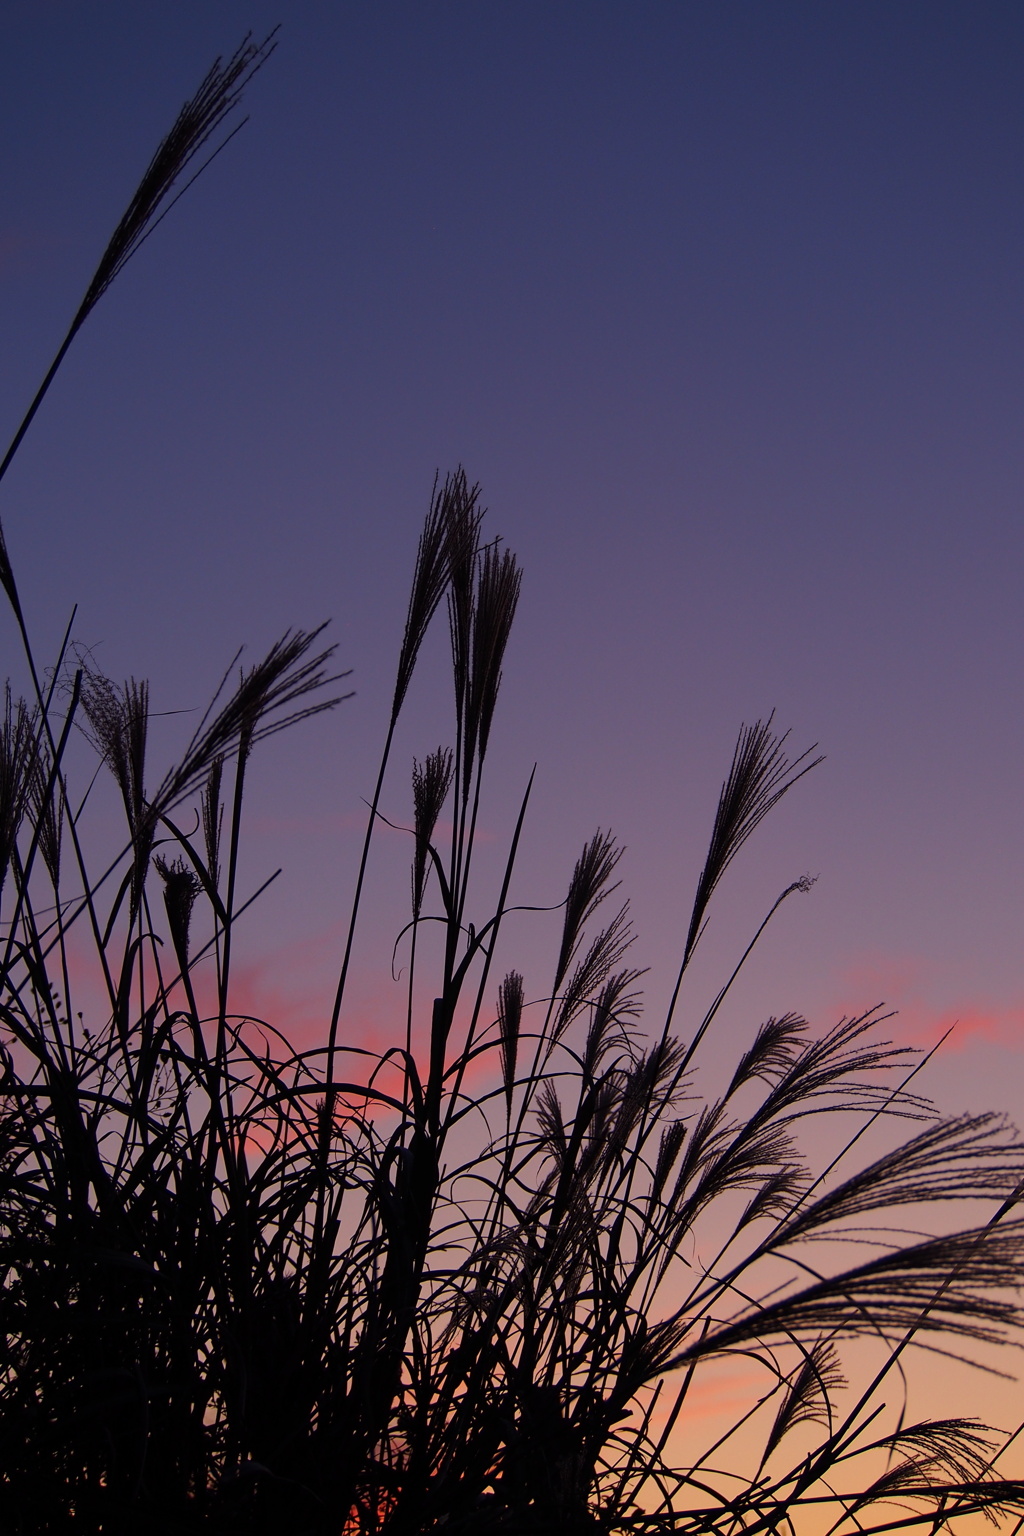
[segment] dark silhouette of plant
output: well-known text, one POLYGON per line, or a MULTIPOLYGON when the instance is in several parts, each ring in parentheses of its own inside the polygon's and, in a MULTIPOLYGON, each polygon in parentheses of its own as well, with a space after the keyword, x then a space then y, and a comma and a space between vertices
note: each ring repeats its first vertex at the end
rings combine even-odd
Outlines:
MULTIPOLYGON (((0 729, 0 1530, 7 1532, 484 1533, 886 1531, 1024 1514, 1024 1485, 999 1472, 1007 1437, 963 1417, 913 1423, 885 1412, 880 1390, 914 1346, 959 1352, 1007 1341, 1017 1328, 1024 1225, 1013 1216, 1024 1170, 1024 1146, 995 1116, 938 1117, 913 1087, 913 1053, 880 1039, 877 1012, 842 1020, 818 1037, 794 1014, 763 1022, 719 1095, 701 1094, 697 1061, 745 955, 704 1014, 679 1027, 682 985, 722 878, 762 818, 820 758, 790 754, 770 718, 742 729, 720 799, 666 1021, 645 1038, 627 905, 616 898, 621 851, 605 830, 586 842, 569 880, 553 976, 539 988, 513 967, 497 980, 528 785, 495 897, 481 905, 474 839, 501 673, 522 579, 514 555, 481 535, 479 493, 461 469, 434 488, 418 552, 386 743, 372 802, 336 994, 319 1047, 297 1052, 277 1025, 235 1011, 232 982, 234 931, 255 895, 239 888, 246 766, 260 740, 338 702, 320 630, 290 633, 218 694, 175 765, 150 775, 147 684, 111 682, 66 642, 46 690, 28 650, 35 698, 7 701, 0 729), (429 624, 447 597, 455 699, 451 743, 413 763, 408 979, 390 1048, 378 1055, 353 1042, 344 1006, 362 889, 397 724, 429 624), (125 811, 125 842, 94 875, 83 852, 89 799, 74 787, 68 746, 77 725, 113 776, 125 811), (709 1368, 738 1357, 759 1373, 748 1408, 714 1444, 683 1414, 709 1368), (807 1123, 843 1112, 851 1132, 823 1171, 808 1163, 807 1123), (989 1220, 913 1235, 911 1218, 963 1199, 993 1208, 989 1220), (858 1163, 864 1132, 883 1121, 910 1126, 902 1145, 858 1163), (864 1340, 869 1379, 846 1387, 843 1343, 864 1340), (105 1003, 87 1027, 76 998, 97 984, 105 1003)), ((170 190, 268 50, 246 45, 224 69, 217 64, 159 152, 88 293, 85 314, 153 224, 170 190)), ((29 644, 8 561, 2 581, 29 644)))

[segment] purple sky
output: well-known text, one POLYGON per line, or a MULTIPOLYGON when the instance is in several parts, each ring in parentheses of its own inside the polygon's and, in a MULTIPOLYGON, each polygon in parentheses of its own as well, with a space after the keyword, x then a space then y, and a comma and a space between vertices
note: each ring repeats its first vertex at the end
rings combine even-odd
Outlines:
MULTIPOLYGON (((922 1040, 957 1015, 970 1027, 929 1085, 948 1108, 1016 1105, 1024 1040, 1021 640, 1024 131, 1024 11, 1017 3, 676 3, 233 0, 7 0, 0 77, 4 157, 0 228, 0 421, 12 432, 157 141, 216 54, 283 18, 280 50, 249 92, 250 124, 145 247, 88 323, 5 485, 0 509, 41 651, 51 650, 76 599, 79 635, 109 672, 151 676, 156 709, 200 705, 241 640, 257 652, 287 626, 330 618, 358 697, 263 755, 252 802, 252 876, 286 865, 251 932, 253 994, 312 1010, 332 965, 389 697, 413 548, 434 472, 463 461, 527 573, 495 736, 487 832, 504 837, 533 761, 541 765, 516 895, 557 901, 579 846, 599 823, 621 833, 652 1003, 664 998, 736 727, 774 707, 801 747, 817 739, 829 760, 778 813, 733 871, 693 984, 695 1008, 769 900, 797 874, 821 874, 812 895, 788 904, 737 997, 730 1029, 794 1007, 824 1026, 840 1011, 885 999, 905 1005, 904 1030, 922 1040)), ((386 957, 405 908, 407 845, 383 841, 371 883, 359 1005, 388 1017, 386 957)), ((386 810, 408 815, 404 764, 448 735, 448 697, 434 647, 415 684, 386 810)), ((522 928, 524 953, 546 955, 555 934, 522 928)), ((4 615, 0 638, 16 669, 15 637, 4 615)))

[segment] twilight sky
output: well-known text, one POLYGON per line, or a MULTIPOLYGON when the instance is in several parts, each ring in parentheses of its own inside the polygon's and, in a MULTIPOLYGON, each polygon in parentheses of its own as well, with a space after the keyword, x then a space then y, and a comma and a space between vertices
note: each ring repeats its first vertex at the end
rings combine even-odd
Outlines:
MULTIPOLYGON (((771 898, 797 874, 820 875, 812 894, 788 903, 737 995, 730 1030, 794 1007, 821 1024, 882 999, 901 1006, 901 1038, 926 1041, 959 1017, 959 1042, 928 1079, 945 1108, 1016 1107, 1024 1071, 1024 857, 1022 660, 1024 10, 1016 3, 579 0, 238 0, 6 0, 0 66, 3 172, 0 224, 0 425, 12 432, 153 149, 215 55, 282 20, 280 49, 249 91, 250 124, 145 247, 89 321, 3 490, 1 512, 40 649, 51 652, 75 600, 78 634, 110 673, 150 676, 158 710, 201 705, 239 642, 261 649, 286 627, 329 617, 358 696, 264 753, 252 800, 251 875, 286 867, 250 930, 253 1001, 311 1027, 331 970, 387 707, 416 535, 435 471, 463 461, 527 573, 494 739, 485 832, 499 850, 531 766, 540 763, 516 896, 558 901, 579 846, 599 823, 621 833, 652 1004, 664 998, 736 727, 774 707, 800 747, 818 740, 829 759, 764 828, 725 886, 691 994, 696 1008, 771 898)), ((386 956, 405 911, 407 843, 384 838, 371 881, 358 1002, 384 1030, 391 1006, 386 956)), ((439 633, 416 683, 385 808, 399 821, 409 814, 404 765, 449 733, 439 633)), ((556 939, 534 920, 516 940, 540 962, 556 939)), ((16 671, 14 635, 4 614, 0 639, 16 671)))

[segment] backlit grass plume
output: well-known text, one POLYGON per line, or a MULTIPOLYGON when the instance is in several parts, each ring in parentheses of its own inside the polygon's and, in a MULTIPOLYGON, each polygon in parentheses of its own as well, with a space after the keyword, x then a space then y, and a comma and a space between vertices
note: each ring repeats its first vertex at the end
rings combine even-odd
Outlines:
MULTIPOLYGON (((238 123, 213 150, 210 144, 240 103, 243 88, 276 48, 276 30, 258 44, 248 35, 227 62, 216 59, 194 95, 184 104, 167 135, 161 142, 110 239, 67 332, 9 446, 0 463, 0 481, 4 477, 75 336, 106 291, 161 220, 243 123, 238 123)), ((24 618, 3 531, 0 526, 0 582, 20 622, 24 618)))
MULTIPOLYGON (((924 1350, 966 1359, 1020 1341, 1024 1144, 992 1114, 941 1118, 919 1091, 915 1053, 886 1039, 878 1011, 813 1025, 793 1012, 760 1019, 735 1006, 724 1035, 724 1000, 779 903, 811 882, 789 882, 708 1001, 696 994, 689 963, 743 845, 819 756, 789 753, 771 718, 740 730, 691 906, 677 915, 680 955, 669 1011, 647 1035, 628 906, 618 893, 625 856, 608 830, 591 835, 560 891, 523 892, 518 859, 532 777, 494 870, 474 856, 489 767, 503 750, 497 706, 523 576, 513 554, 483 531, 479 492, 461 468, 433 488, 417 553, 385 737, 332 996, 322 999, 319 1037, 298 1047, 282 1018, 253 1019, 236 975, 247 911, 265 885, 244 856, 248 768, 262 741, 337 706, 333 653, 318 629, 289 631, 253 666, 230 665, 205 714, 169 764, 154 764, 149 685, 103 677, 69 637, 28 703, 7 692, 0 734, 0 1531, 249 1536, 612 1536, 766 1536, 964 1530, 981 1514, 1019 1530, 1024 1491, 1006 1455, 1019 1429, 905 1412, 899 1386, 924 1350), (378 1049, 366 1046, 348 998, 364 879, 382 819, 408 831, 411 884, 395 891, 391 1022, 378 1049), (453 705, 414 758, 411 791, 390 773, 393 746, 431 624, 446 598, 453 705), (737 1362, 744 1401, 723 1424, 701 1416, 702 1393, 737 1362), (526 922, 549 928, 551 964, 542 970, 519 946, 526 922), (114 832, 92 783, 105 773, 124 827, 114 832)), ((91 306, 151 227, 268 48, 249 45, 210 75, 162 148, 89 290, 91 306)), ((3 581, 28 639, 11 573, 3 581)))
MULTIPOLYGON (((414 977, 396 998, 396 1042, 377 1057, 350 1043, 342 1006, 335 1043, 297 1053, 277 1020, 256 1021, 232 1008, 234 934, 251 898, 237 883, 247 761, 261 738, 331 706, 329 656, 314 631, 289 635, 208 709, 176 764, 147 780, 148 689, 136 680, 119 686, 72 660, 73 684, 49 698, 47 719, 12 699, 0 738, 9 877, 3 900, 0 1258, 0 1518, 11 1532, 68 1528, 188 1531, 428 1532, 691 1531, 897 1528, 1024 1512, 1024 1487, 1000 1471, 1001 1435, 967 1418, 885 1422, 880 1391, 914 1346, 984 1350, 1016 1335, 1024 1223, 1013 1217, 1024 1147, 997 1116, 938 1117, 909 1083, 912 1053, 879 1038, 874 1014, 843 1020, 818 1034, 794 1014, 769 1019, 747 1037, 718 1097, 702 1094, 691 1040, 641 1033, 640 972, 623 965, 632 936, 624 904, 600 921, 623 857, 608 831, 586 842, 569 880, 548 986, 512 967, 489 993, 516 858, 515 833, 497 906, 472 917, 471 820, 450 748, 413 763, 412 930, 440 928, 441 942, 412 945, 411 970, 436 972, 426 991, 414 977), (94 880, 82 851, 83 820, 64 758, 76 716, 120 791, 127 838, 94 880), (708 1437, 684 1407, 707 1371, 739 1355, 761 1374, 733 1428, 708 1437), (805 1126, 841 1112, 851 1123, 845 1146, 816 1174, 805 1126), (869 1159, 855 1157, 864 1129, 880 1119, 912 1127, 897 1146, 869 1159), (910 1236, 913 1224, 967 1199, 993 1218, 910 1236), (87 940, 107 1015, 75 1008, 87 940), (869 1387, 849 1385, 843 1347, 852 1338, 874 1350, 869 1387), (433 841, 447 804, 456 822, 454 850, 433 841), (75 858, 65 874, 58 829, 70 830, 75 858), (212 978, 213 1007, 199 1004, 201 975, 212 978)), ((742 732, 697 890, 702 916, 738 846, 802 768, 764 727, 742 732)), ((462 703, 462 767, 479 799, 482 763, 463 732, 476 660, 471 651, 462 703)), ((489 545, 474 553, 470 616, 478 611, 489 545)))

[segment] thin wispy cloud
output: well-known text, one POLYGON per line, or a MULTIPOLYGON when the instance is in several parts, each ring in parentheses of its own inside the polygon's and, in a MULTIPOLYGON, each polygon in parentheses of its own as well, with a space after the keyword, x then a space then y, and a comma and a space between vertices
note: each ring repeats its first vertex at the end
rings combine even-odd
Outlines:
POLYGON ((944 1039, 944 1051, 967 1051, 979 1040, 996 1044, 1006 1049, 1024 1051, 1024 1003, 1002 1002, 982 996, 963 995, 937 1000, 923 961, 911 956, 871 956, 851 965, 840 980, 838 1007, 846 1012, 863 1007, 867 999, 893 1009, 891 1028, 900 1042, 929 1049, 944 1039))

